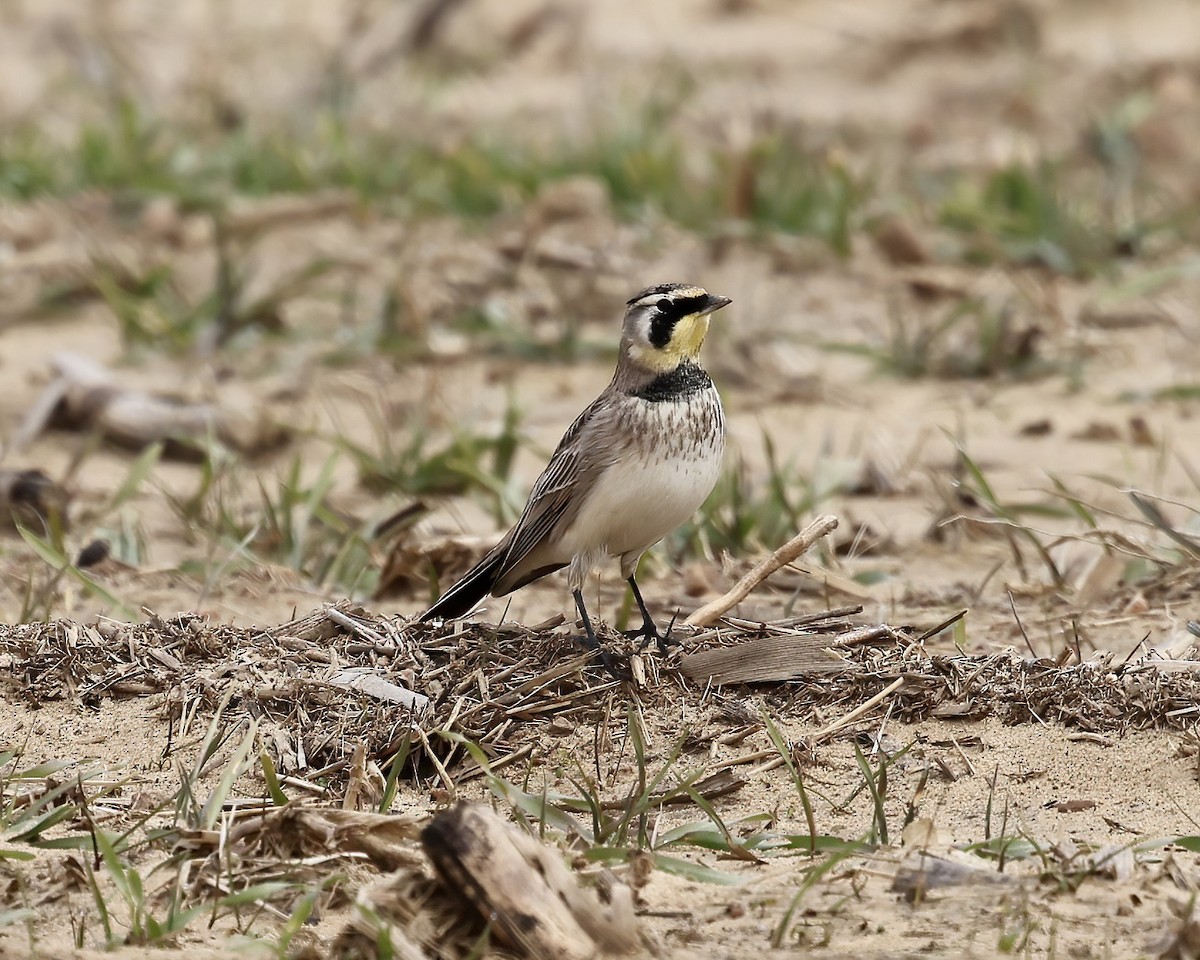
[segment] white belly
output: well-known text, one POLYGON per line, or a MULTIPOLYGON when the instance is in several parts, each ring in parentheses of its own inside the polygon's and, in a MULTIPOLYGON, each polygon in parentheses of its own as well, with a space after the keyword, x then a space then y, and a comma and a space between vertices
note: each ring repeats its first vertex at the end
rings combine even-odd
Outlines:
POLYGON ((691 450, 685 458, 676 456, 652 461, 637 457, 613 464, 600 477, 562 541, 562 554, 572 557, 588 557, 596 561, 605 554, 612 556, 641 552, 658 541, 692 516, 708 496, 718 479, 722 463, 724 445, 722 440, 707 448, 691 450))

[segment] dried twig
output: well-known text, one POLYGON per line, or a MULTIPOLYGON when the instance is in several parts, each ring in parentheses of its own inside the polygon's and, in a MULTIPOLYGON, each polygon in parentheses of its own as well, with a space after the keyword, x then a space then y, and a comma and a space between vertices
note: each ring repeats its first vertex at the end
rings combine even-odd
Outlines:
POLYGON ((324 616, 355 635, 379 645, 386 645, 386 640, 380 633, 367 624, 348 615, 336 606, 332 605, 324 609, 324 616))
POLYGON ((887 687, 837 720, 823 728, 809 738, 810 742, 816 743, 826 738, 864 715, 893 693, 900 689, 906 681, 906 677, 899 677, 887 687))
POLYGON ((761 583, 782 567, 792 562, 810 548, 814 543, 834 530, 838 524, 837 518, 831 515, 821 515, 797 535, 757 565, 723 596, 707 604, 689 616, 684 623, 688 626, 706 626, 743 600, 761 583))

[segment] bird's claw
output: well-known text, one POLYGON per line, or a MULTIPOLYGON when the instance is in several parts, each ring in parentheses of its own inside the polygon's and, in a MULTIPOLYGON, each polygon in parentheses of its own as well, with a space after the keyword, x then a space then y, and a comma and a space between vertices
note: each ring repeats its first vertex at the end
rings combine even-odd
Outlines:
POLYGON ((573 638, 577 643, 595 655, 608 673, 617 681, 627 681, 632 679, 632 675, 628 668, 621 665, 607 651, 596 637, 585 635, 580 635, 573 638))
POLYGON ((624 631, 624 636, 631 640, 640 638, 641 642, 638 648, 639 653, 644 651, 652 640, 656 643, 660 652, 664 656, 668 655, 672 637, 672 631, 678 614, 674 614, 671 619, 665 633, 660 633, 655 623, 651 620, 647 619, 640 628, 624 631))

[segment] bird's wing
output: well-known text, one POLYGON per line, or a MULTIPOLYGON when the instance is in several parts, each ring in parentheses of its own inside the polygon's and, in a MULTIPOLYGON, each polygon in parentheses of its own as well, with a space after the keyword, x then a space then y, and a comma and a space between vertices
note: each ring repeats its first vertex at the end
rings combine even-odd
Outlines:
POLYGON ((602 395, 580 414, 564 435, 544 471, 535 484, 520 518, 509 535, 503 570, 509 572, 556 533, 569 527, 604 466, 612 456, 611 444, 602 441, 611 423, 609 390, 602 395))

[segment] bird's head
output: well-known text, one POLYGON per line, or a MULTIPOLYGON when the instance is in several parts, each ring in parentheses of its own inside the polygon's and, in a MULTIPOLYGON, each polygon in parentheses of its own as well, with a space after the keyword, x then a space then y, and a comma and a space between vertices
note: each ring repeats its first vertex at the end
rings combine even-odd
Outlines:
POLYGON ((697 357, 709 327, 709 315, 732 302, 729 298, 711 294, 702 288, 690 284, 670 283, 647 288, 629 300, 624 322, 621 346, 621 359, 650 372, 661 373, 672 371, 683 362, 697 357))

